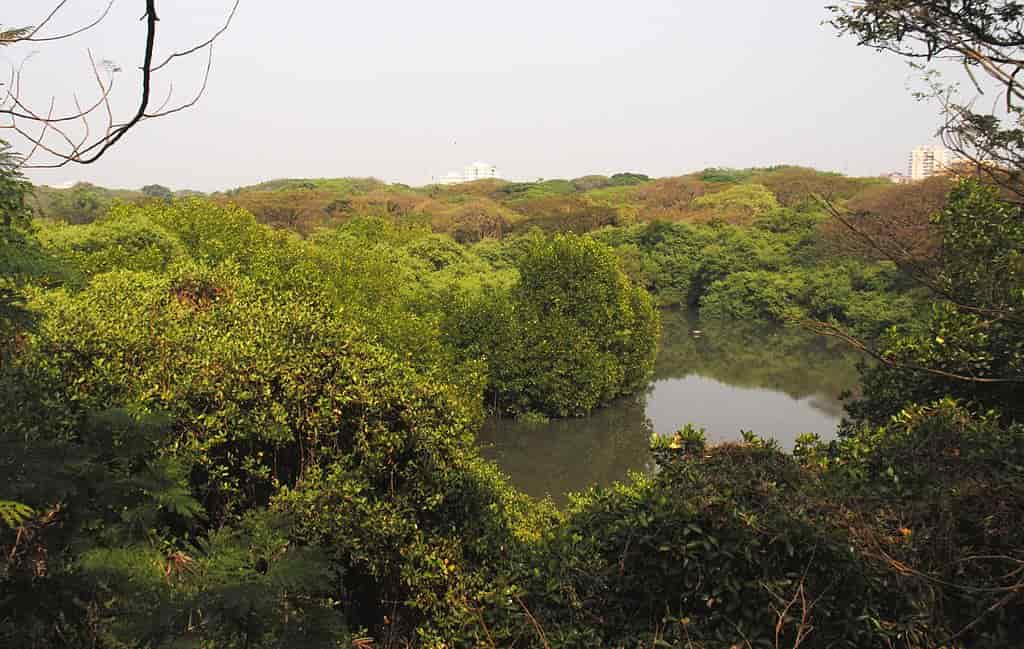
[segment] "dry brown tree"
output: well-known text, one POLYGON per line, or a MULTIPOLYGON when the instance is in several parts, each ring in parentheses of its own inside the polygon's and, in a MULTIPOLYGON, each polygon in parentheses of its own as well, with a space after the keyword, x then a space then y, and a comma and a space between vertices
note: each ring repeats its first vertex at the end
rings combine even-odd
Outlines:
MULTIPOLYGON (((24 61, 19 64, 11 64, 8 78, 0 83, 0 138, 13 142, 19 153, 19 166, 30 168, 54 168, 74 164, 90 164, 97 161, 131 130, 144 121, 166 116, 194 106, 205 92, 212 64, 214 44, 227 30, 237 11, 240 0, 225 6, 226 16, 222 26, 203 40, 182 49, 158 53, 157 36, 160 19, 157 0, 131 0, 141 10, 139 42, 139 82, 133 82, 131 108, 123 114, 114 106, 115 82, 122 68, 110 60, 96 60, 90 48, 86 53, 95 85, 88 100, 83 102, 76 91, 71 94, 69 110, 58 110, 58 97, 54 95, 40 105, 28 98, 24 61), (175 98, 173 80, 166 80, 167 93, 159 98, 154 97, 157 78, 170 73, 174 63, 189 57, 205 57, 205 65, 198 91, 184 99, 175 98)), ((76 38, 95 29, 108 19, 117 0, 103 0, 94 18, 64 31, 56 31, 51 28, 68 8, 69 0, 54 0, 33 26, 0 28, 0 48, 13 51, 20 46, 40 49, 47 45, 76 38)))

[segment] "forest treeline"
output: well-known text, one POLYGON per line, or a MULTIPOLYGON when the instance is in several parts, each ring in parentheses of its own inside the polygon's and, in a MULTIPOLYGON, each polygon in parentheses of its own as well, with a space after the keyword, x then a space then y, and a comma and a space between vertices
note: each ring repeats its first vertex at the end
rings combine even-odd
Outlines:
POLYGON ((483 182, 453 187, 407 188, 366 180, 280 181, 199 198, 156 189, 120 195, 81 185, 66 191, 32 187, 5 170, 0 306, 3 341, 0 372, 0 516, 0 645, 24 647, 526 647, 1015 647, 1021 622, 1024 431, 1020 422, 1024 335, 1018 316, 1024 297, 1024 229, 1018 208, 990 183, 942 177, 906 187, 792 167, 707 171, 679 178, 651 179, 635 174, 530 183, 483 182), (651 443, 659 470, 573 496, 564 511, 520 493, 477 450, 474 437, 486 412, 553 417, 585 415, 615 397, 641 389, 652 374, 660 307, 697 307, 705 317, 813 324, 868 344, 877 352, 837 441, 801 438, 793 455, 749 433, 741 443, 710 447, 692 427, 651 443), (829 216, 829 208, 842 209, 856 232, 829 216), (877 238, 907 254, 891 256, 877 238), (924 268, 933 286, 914 279, 924 268))
MULTIPOLYGON (((910 299, 876 300, 877 293, 899 293, 912 288, 884 254, 830 218, 822 200, 848 206, 873 239, 902 252, 901 263, 930 263, 938 237, 931 217, 943 204, 952 180, 941 176, 913 185, 896 185, 880 178, 852 178, 801 167, 781 166, 764 169, 709 169, 686 176, 657 179, 634 173, 521 183, 487 180, 452 186, 407 187, 363 178, 279 180, 208 195, 211 204, 244 208, 260 223, 310 239, 354 219, 373 217, 446 236, 486 256, 501 243, 530 234, 588 234, 614 248, 630 278, 650 291, 660 306, 706 306, 708 314, 736 317, 783 317, 784 306, 798 301, 813 318, 837 317, 878 331, 907 317, 913 308, 910 299), (764 279, 761 294, 742 294, 764 279)), ((117 204, 143 205, 195 194, 152 185, 137 192, 112 190, 81 184, 69 189, 38 188, 32 203, 36 216, 48 222, 79 224, 91 222, 117 204)))

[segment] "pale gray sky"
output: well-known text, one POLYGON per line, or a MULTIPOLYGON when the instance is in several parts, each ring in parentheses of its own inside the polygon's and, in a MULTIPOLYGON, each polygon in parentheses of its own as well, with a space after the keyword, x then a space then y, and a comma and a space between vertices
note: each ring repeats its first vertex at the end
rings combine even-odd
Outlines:
MULTIPOLYGON (((160 183, 175 188, 222 189, 279 177, 371 176, 418 185, 475 160, 490 161, 513 179, 566 177, 631 170, 657 176, 676 175, 709 166, 757 166, 788 162, 861 175, 904 169, 910 148, 931 140, 938 121, 935 106, 916 102, 907 90, 912 73, 900 59, 861 48, 823 24, 826 0, 720 0, 711 4, 670 0, 522 0, 506 3, 461 0, 345 2, 243 0, 234 24, 217 45, 210 85, 200 105, 185 113, 143 124, 96 165, 32 172, 33 180, 51 185, 78 179, 118 188, 160 183)), ((84 49, 121 64, 119 101, 127 113, 143 35, 140 0, 118 0, 107 24, 72 41, 44 47, 25 66, 26 91, 44 108, 51 93, 66 103, 75 89, 83 99, 95 95, 84 49)), ((205 37, 226 15, 232 0, 162 0, 159 48, 165 52, 205 37)), ((3 9, 2 25, 32 24, 55 0, 23 0, 3 9)), ((193 60, 174 69, 175 96, 186 98, 200 80, 204 60, 193 60)), ((102 9, 105 0, 71 0, 57 28, 81 22, 102 9)), ((4 61, 20 61, 29 51, 11 48, 1 53, 4 61)))

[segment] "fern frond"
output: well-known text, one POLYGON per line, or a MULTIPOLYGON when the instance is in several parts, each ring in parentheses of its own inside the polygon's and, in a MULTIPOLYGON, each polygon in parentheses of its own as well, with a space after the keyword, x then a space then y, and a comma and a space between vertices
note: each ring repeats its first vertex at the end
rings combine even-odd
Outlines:
POLYGON ((0 518, 4 525, 12 529, 18 528, 22 525, 34 515, 34 510, 28 506, 17 502, 0 500, 0 518))
POLYGON ((187 469, 179 462, 167 457, 156 460, 143 472, 133 477, 128 483, 146 493, 149 499, 161 508, 191 520, 205 513, 203 507, 193 496, 187 482, 187 469))

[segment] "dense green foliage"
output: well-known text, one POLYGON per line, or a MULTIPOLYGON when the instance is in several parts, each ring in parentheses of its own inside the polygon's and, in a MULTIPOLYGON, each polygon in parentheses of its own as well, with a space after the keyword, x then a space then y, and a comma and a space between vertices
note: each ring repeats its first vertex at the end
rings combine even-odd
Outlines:
POLYGON ((965 180, 950 194, 948 206, 935 218, 941 237, 937 268, 932 281, 937 298, 927 316, 889 331, 883 342, 882 353, 895 367, 883 364, 865 373, 866 397, 851 406, 852 416, 878 425, 900 411, 906 401, 925 403, 949 395, 971 402, 982 411, 994 409, 1002 412, 1005 421, 1020 421, 1024 414, 1024 323, 1020 317, 1024 304, 1024 223, 1019 206, 1001 201, 995 189, 965 180))
MULTIPOLYGON (((1020 646, 1024 619, 1024 216, 1021 60, 1023 5, 1013 1, 869 0, 832 7, 835 26, 867 45, 917 59, 952 58, 990 76, 1005 90, 1005 115, 985 114, 946 95, 944 135, 985 163, 974 181, 941 177, 901 187, 798 167, 709 170, 656 180, 637 173, 416 188, 369 179, 282 179, 198 199, 153 183, 136 192, 79 184, 67 189, 32 188, 0 142, 0 581, 0 647, 249 649, 463 647, 750 649, 1012 649, 1020 646), (711 446, 692 425, 651 442, 650 469, 622 483, 572 494, 564 510, 521 494, 478 452, 476 436, 487 410, 532 422, 588 414, 617 396, 640 392, 650 379, 661 322, 654 305, 697 308, 703 317, 732 323, 672 351, 674 368, 728 344, 742 350, 708 375, 754 377, 791 348, 787 336, 757 338, 757 322, 803 322, 871 354, 836 440, 801 436, 792 455, 746 431, 742 441, 711 446)), ((787 382, 796 395, 825 378, 810 366, 787 382)), ((629 417, 646 416, 633 399, 629 417)))
POLYGON ((699 432, 687 430, 671 442, 657 445, 655 453, 661 470, 653 476, 636 476, 630 484, 581 494, 571 504, 564 524, 552 532, 543 549, 550 571, 530 583, 533 604, 554 646, 577 647, 646 645, 727 647, 749 642, 751 646, 792 646, 801 633, 799 607, 810 599, 822 614, 810 647, 855 647, 884 646, 879 638, 872 642, 871 605, 878 599, 872 591, 865 559, 850 547, 841 527, 828 511, 828 503, 814 500, 809 479, 793 459, 763 444, 727 445, 706 452, 699 432), (784 610, 792 599, 798 606, 784 610))
POLYGON ((910 319, 920 305, 908 282, 891 262, 874 262, 852 256, 837 259, 824 254, 818 227, 825 217, 812 213, 798 212, 781 208, 753 221, 752 228, 724 223, 699 224, 654 222, 627 228, 603 230, 594 235, 612 245, 623 260, 626 270, 637 282, 646 286, 663 306, 686 305, 700 308, 703 317, 782 321, 809 318, 835 321, 854 326, 871 337, 889 326, 910 319))
MULTIPOLYGON (((0 276, 18 300, 5 328, 0 385, 0 645, 24 647, 367 647, 630 647, 1011 647, 1020 621, 1021 495, 1022 242, 1020 211, 984 184, 960 183, 934 215, 934 185, 917 208, 902 189, 793 166, 652 180, 634 173, 518 184, 488 181, 453 187, 408 188, 366 180, 277 181, 205 199, 171 197, 158 185, 57 220, 38 209, 34 225, 22 211, 5 226, 0 276), (715 372, 756 374, 787 349, 784 336, 751 346, 758 321, 814 321, 855 333, 880 350, 838 441, 803 439, 792 457, 749 433, 743 442, 712 447, 691 427, 653 445, 654 470, 622 484, 574 495, 565 511, 518 493, 478 452, 474 437, 487 410, 535 420, 587 414, 617 396, 641 391, 651 377, 660 321, 655 305, 698 307, 703 317, 734 321, 720 333, 690 339, 689 355, 747 341, 742 357, 715 372), (887 212, 892 192, 899 192, 906 232, 930 237, 909 262, 857 246, 830 225, 815 197, 825 195, 869 225, 887 212), (926 286, 908 277, 909 263, 928 270, 926 286)), ((12 204, 25 205, 27 187, 10 171, 12 204)), ((823 381, 812 366, 794 385, 823 381)), ((57 206, 58 190, 45 190, 43 200, 57 206)))
POLYGON ((7 143, 0 139, 0 225, 5 228, 26 225, 30 216, 30 212, 27 199, 30 192, 30 186, 16 167, 17 157, 11 152, 7 143))
MULTIPOLYGON (((46 315, 2 377, 3 469, 11 498, 46 514, 16 540, 4 570, 5 591, 27 605, 46 592, 61 604, 45 608, 13 609, 0 626, 0 639, 15 646, 48 646, 62 638, 71 643, 139 644, 188 635, 223 646, 309 646, 348 637, 345 628, 380 627, 386 614, 406 632, 450 617, 455 593, 475 587, 473 572, 452 572, 446 565, 493 565, 497 547, 483 539, 509 539, 518 501, 492 469, 476 459, 470 431, 480 409, 465 393, 479 379, 463 373, 458 384, 433 379, 372 339, 350 317, 327 302, 304 299, 303 286, 289 290, 249 277, 266 272, 254 254, 275 239, 253 236, 263 228, 212 210, 191 226, 186 218, 195 204, 175 206, 177 243, 193 257, 163 272, 130 269, 96 274, 81 292, 55 291, 39 294, 31 305, 46 315), (229 239, 241 254, 216 259, 229 239), (181 236, 200 223, 206 227, 202 237, 181 236), (382 603, 402 602, 397 614, 382 603), (196 261, 220 262, 214 269, 196 261)), ((124 243, 108 237, 112 249, 124 243)))
MULTIPOLYGON (((323 242, 323 231, 370 217, 401 228, 427 228, 463 244, 482 243, 490 257, 484 259, 501 278, 495 283, 484 265, 465 272, 476 256, 443 252, 438 241, 417 243, 413 254, 466 279, 474 290, 482 282, 508 286, 513 280, 502 273, 511 267, 521 246, 515 241, 536 232, 589 234, 614 248, 629 278, 647 288, 660 306, 686 305, 701 308, 710 317, 787 320, 805 318, 838 322, 872 338, 889 326, 911 320, 924 302, 892 264, 860 246, 857 237, 831 227, 820 197, 854 207, 883 205, 885 214, 873 214, 869 222, 887 218, 892 204, 904 205, 914 198, 898 187, 873 179, 858 179, 792 166, 742 170, 710 169, 690 176, 656 179, 633 173, 520 183, 489 180, 460 185, 413 188, 367 179, 284 179, 213 195, 213 200, 228 209, 234 204, 252 213, 259 222, 323 242), (441 257, 428 259, 431 245, 441 257)), ((66 190, 44 190, 38 214, 75 223, 97 219, 91 206, 72 216, 51 206, 75 201, 78 194, 102 195, 101 189, 82 185, 66 190)), ((152 187, 138 194, 106 192, 102 204, 117 200, 144 205, 157 190, 162 201, 167 193, 152 187)), ((928 219, 931 215, 925 203, 921 209, 902 216, 900 222, 928 219)), ((375 245, 374 256, 393 256, 393 240, 385 234, 386 251, 375 245)), ((68 241, 63 247, 75 255, 90 244, 68 241)), ((342 229, 347 235, 378 236, 361 227, 342 229)), ((882 239, 894 235, 904 248, 901 232, 884 231, 882 239)))
MULTIPOLYGON (((117 646, 189 641, 227 646, 333 646, 365 628, 440 642, 465 624, 468 603, 513 547, 540 528, 525 521, 552 514, 509 489, 493 467, 477 458, 472 432, 481 420, 488 362, 442 343, 440 324, 453 316, 442 296, 502 290, 536 312, 524 326, 540 327, 546 282, 558 282, 555 265, 575 261, 580 268, 563 295, 592 286, 586 300, 560 312, 607 363, 622 362, 615 385, 598 388, 615 394, 640 387, 652 364, 657 320, 647 294, 631 286, 609 249, 591 240, 535 240, 505 249, 468 249, 419 225, 365 217, 305 239, 261 225, 245 210, 189 199, 117 206, 86 225, 46 225, 36 234, 25 228, 21 239, 62 272, 54 281, 22 281, 27 309, 41 317, 32 328, 17 322, 19 348, 0 372, 1 469, 8 480, 3 506, 5 534, 4 592, 19 602, 0 619, 2 644, 28 647, 85 644, 117 646)), ((519 368, 542 382, 559 380, 547 357, 534 357, 519 368)), ((554 339, 550 351, 567 350, 572 341, 554 339)), ((528 404, 533 396, 510 394, 528 404)))
POLYGON ((29 203, 32 187, 17 167, 18 157, 10 151, 6 142, 0 139, 0 366, 15 340, 17 332, 31 321, 31 313, 25 309, 24 286, 29 282, 45 283, 47 276, 59 273, 59 269, 52 264, 33 236, 29 203))
POLYGON ((900 624, 890 624, 887 629, 900 631, 919 646, 934 646, 948 638, 957 638, 962 647, 1012 647, 1019 643, 1020 622, 1024 616, 1024 603, 1015 594, 1020 588, 1021 545, 1018 531, 1024 522, 1024 430, 1020 423, 1001 425, 995 413, 976 413, 950 399, 943 399, 928 405, 908 406, 882 427, 863 427, 830 446, 810 443, 802 451, 804 461, 821 475, 826 492, 841 494, 857 527, 854 537, 858 545, 885 570, 886 583, 899 587, 912 613, 900 624))
POLYGON ((557 236, 551 239, 529 239, 517 259, 518 281, 508 289, 450 296, 451 305, 441 329, 446 340, 468 358, 486 358, 489 365, 489 402, 513 413, 534 411, 553 416, 582 415, 616 397, 642 389, 652 372, 659 322, 651 300, 642 288, 631 286, 612 250, 593 240, 571 236, 557 236))

